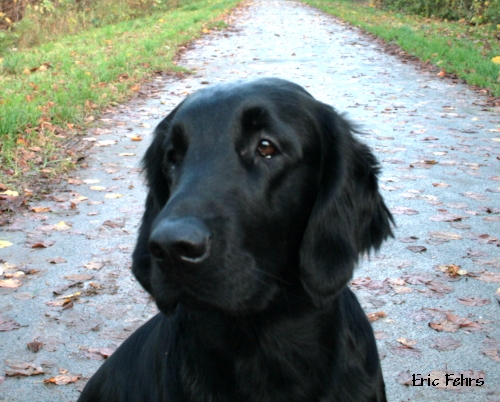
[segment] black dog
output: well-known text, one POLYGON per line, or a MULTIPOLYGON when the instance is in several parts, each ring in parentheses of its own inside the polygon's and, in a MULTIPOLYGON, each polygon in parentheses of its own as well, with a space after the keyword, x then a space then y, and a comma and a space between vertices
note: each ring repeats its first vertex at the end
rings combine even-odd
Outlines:
POLYGON ((377 248, 391 234, 391 216, 377 188, 377 162, 370 150, 353 136, 353 127, 330 107, 318 101, 298 85, 279 79, 263 79, 219 85, 198 91, 184 100, 159 126, 143 161, 149 187, 145 211, 133 260, 133 273, 155 300, 161 312, 132 335, 95 374, 84 389, 79 401, 254 402, 386 401, 384 383, 372 328, 354 294, 346 286, 361 253, 377 248))

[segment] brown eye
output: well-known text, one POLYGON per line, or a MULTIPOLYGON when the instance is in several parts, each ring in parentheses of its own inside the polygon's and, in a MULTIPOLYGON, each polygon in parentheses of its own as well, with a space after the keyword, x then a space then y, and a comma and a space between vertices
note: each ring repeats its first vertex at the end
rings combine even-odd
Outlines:
POLYGON ((265 158, 270 158, 277 153, 277 149, 275 145, 269 141, 265 139, 261 139, 257 147, 257 150, 260 155, 265 158))

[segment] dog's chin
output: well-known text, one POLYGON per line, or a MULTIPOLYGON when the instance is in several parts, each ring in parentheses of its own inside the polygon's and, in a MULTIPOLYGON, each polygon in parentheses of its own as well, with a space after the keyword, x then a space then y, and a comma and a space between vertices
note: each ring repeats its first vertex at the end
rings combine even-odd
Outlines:
POLYGON ((204 298, 197 296, 195 297, 186 293, 178 293, 169 297, 165 295, 155 298, 156 305, 162 313, 166 315, 172 315, 180 304, 187 310, 196 311, 217 311, 225 314, 237 316, 242 315, 246 315, 263 311, 270 305, 278 289, 277 288, 255 295, 251 297, 235 300, 225 299, 221 300, 215 297, 211 298, 208 297, 204 298))

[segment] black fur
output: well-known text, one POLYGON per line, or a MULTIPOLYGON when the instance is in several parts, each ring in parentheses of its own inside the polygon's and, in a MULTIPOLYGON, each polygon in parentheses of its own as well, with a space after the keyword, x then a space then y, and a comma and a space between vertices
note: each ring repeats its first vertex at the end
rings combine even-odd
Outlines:
POLYGON ((85 388, 79 401, 252 402, 386 401, 384 383, 372 328, 352 291, 347 286, 360 255, 378 247, 391 234, 391 216, 377 188, 378 163, 368 147, 355 139, 353 127, 330 107, 314 99, 299 85, 271 78, 213 86, 192 94, 159 124, 144 160, 149 192, 133 260, 133 273, 154 298, 161 312, 132 335, 102 366, 85 388))

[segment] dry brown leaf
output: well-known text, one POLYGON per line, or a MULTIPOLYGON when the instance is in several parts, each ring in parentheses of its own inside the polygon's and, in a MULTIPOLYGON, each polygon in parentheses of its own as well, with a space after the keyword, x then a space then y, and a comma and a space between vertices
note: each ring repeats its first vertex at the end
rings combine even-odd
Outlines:
POLYGON ((495 282, 500 283, 500 273, 495 272, 486 271, 482 273, 481 273, 479 277, 476 277, 476 279, 486 282, 495 282))
POLYGON ((391 208, 390 210, 392 214, 401 215, 414 215, 419 214, 419 212, 413 209, 405 207, 393 207, 395 208, 391 208))
POLYGON ((402 345, 407 347, 409 348, 413 348, 416 346, 417 342, 416 340, 409 339, 402 337, 397 339, 397 342, 401 343, 402 345))
POLYGON ((6 360, 6 364, 8 368, 4 371, 6 376, 26 376, 39 375, 44 374, 43 368, 32 363, 16 360, 6 360))
POLYGON ((368 312, 367 316, 370 322, 374 322, 382 318, 384 318, 388 315, 386 313, 382 311, 377 311, 379 312, 369 313, 368 312))
POLYGON ((0 316, 0 332, 5 332, 13 330, 18 329, 22 326, 21 325, 13 320, 8 318, 4 318, 0 316))
POLYGON ((453 264, 448 264, 450 265, 441 265, 437 266, 437 269, 442 272, 453 278, 461 276, 464 276, 468 274, 468 271, 461 269, 461 267, 457 265, 453 264))
POLYGON ((411 251, 417 253, 419 253, 427 251, 427 248, 424 246, 407 246, 406 248, 411 251))
POLYGON ((115 199, 123 197, 123 194, 116 193, 112 193, 110 194, 106 194, 105 197, 107 199, 115 199))
POLYGON ((65 279, 76 282, 81 282, 93 279, 94 276, 89 274, 76 274, 74 275, 70 275, 64 276, 65 279))
POLYGON ((106 359, 114 353, 115 349, 109 348, 91 348, 84 352, 85 356, 90 359, 95 360, 101 360, 106 359))
POLYGON ((458 302, 464 305, 471 306, 483 306, 491 303, 492 302, 488 299, 484 299, 475 297, 464 297, 458 299, 458 302))
POLYGON ((105 264, 104 262, 94 261, 89 262, 91 263, 84 264, 84 267, 91 270, 100 270, 105 264))
POLYGON ((35 353, 36 353, 42 349, 43 345, 41 342, 35 341, 33 341, 27 344, 28 349, 35 353))
POLYGON ((49 207, 45 207, 39 206, 41 207, 30 207, 30 210, 33 212, 37 213, 50 212, 51 210, 51 208, 49 207))
POLYGON ((459 240, 463 237, 459 234, 450 232, 438 231, 433 231, 429 233, 431 237, 432 238, 437 239, 443 241, 455 240, 459 240))
POLYGON ((58 231, 63 231, 71 229, 71 226, 66 223, 67 222, 62 221, 54 225, 54 229, 58 231))
POLYGON ((52 383, 58 385, 67 385, 67 384, 76 382, 81 376, 77 375, 78 376, 73 376, 65 374, 62 374, 57 376, 49 378, 44 380, 44 383, 52 383))
POLYGON ((100 186, 90 186, 90 190, 97 191, 102 191, 106 190, 106 187, 100 186))
POLYGON ((444 337, 440 337, 435 339, 433 343, 430 346, 431 348, 436 349, 439 351, 447 351, 454 350, 462 346, 463 344, 458 340, 450 336, 446 336, 444 337))
POLYGON ((53 258, 46 260, 51 264, 58 264, 67 262, 67 260, 61 257, 55 257, 57 258, 53 258))
POLYGON ((5 288, 16 289, 22 286, 22 282, 20 280, 16 279, 3 279, 5 280, 0 280, 0 286, 1 288, 5 288))

